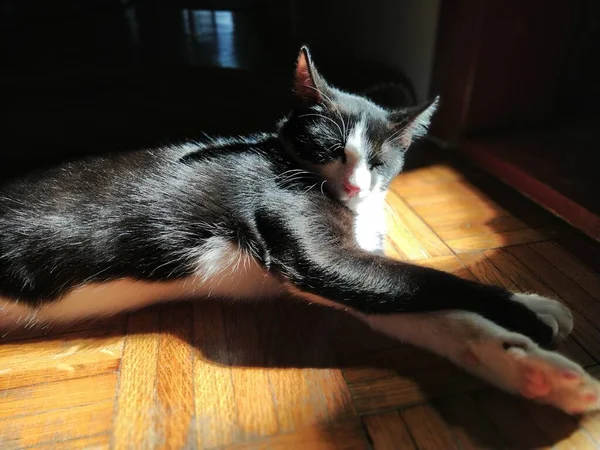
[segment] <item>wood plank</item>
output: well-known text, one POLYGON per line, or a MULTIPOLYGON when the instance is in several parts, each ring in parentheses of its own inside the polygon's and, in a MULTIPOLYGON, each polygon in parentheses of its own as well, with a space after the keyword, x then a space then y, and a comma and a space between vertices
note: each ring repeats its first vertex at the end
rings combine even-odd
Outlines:
POLYGON ((596 450, 599 448, 599 444, 592 439, 586 431, 579 429, 577 429, 568 437, 561 440, 554 445, 552 449, 561 450, 596 450))
POLYGON ((551 238, 556 235, 552 229, 544 228, 542 229, 528 229, 505 232, 482 235, 453 239, 446 241, 446 243, 454 252, 459 253, 467 252, 477 250, 486 250, 537 242, 544 241, 551 238))
POLYGON ((465 372, 445 359, 424 351, 406 345, 399 348, 355 356, 353 360, 343 360, 346 367, 343 372, 354 401, 355 406, 359 414, 368 414, 387 409, 398 408, 425 402, 448 395, 480 389, 486 385, 483 381, 465 372), (394 371, 394 375, 386 376, 386 371, 394 371))
POLYGON ((117 373, 113 372, 90 377, 73 379, 41 384, 2 391, 0 395, 0 419, 13 419, 22 415, 37 414, 49 411, 75 407, 82 404, 93 403, 115 398, 117 378, 117 373))
POLYGON ((430 212, 425 211, 418 207, 415 207, 415 211, 434 231, 438 229, 465 226, 486 226, 493 227, 494 223, 508 220, 507 217, 512 217, 509 212, 490 209, 482 210, 481 209, 467 210, 455 207, 455 211, 445 211, 432 208, 430 212))
POLYGON ((267 368, 267 377, 270 395, 276 407, 275 412, 279 433, 288 433, 312 426, 329 424, 356 416, 350 393, 340 370, 335 368, 337 364, 337 355, 332 351, 337 344, 334 340, 343 329, 338 328, 339 320, 346 317, 343 313, 320 307, 315 308, 304 303, 290 302, 282 301, 267 303, 248 309, 250 314, 246 320, 252 321, 255 329, 259 331, 259 340, 255 342, 256 347, 245 359, 248 363, 267 368), (305 334, 310 330, 310 336, 305 334))
POLYGON ((402 410, 401 415, 405 422, 418 448, 446 450, 457 450, 460 448, 455 442, 450 430, 445 422, 438 412, 430 405, 420 405, 402 410))
MULTIPOLYGON (((487 196, 481 194, 480 190, 474 185, 463 179, 444 181, 440 183, 426 183, 416 184, 409 181, 408 172, 403 172, 391 182, 390 189, 406 201, 412 204, 428 203, 429 198, 436 202, 438 197, 442 197, 454 199, 471 196, 485 200, 487 196)), ((425 168, 417 170, 427 170, 425 168)))
POLYGON ((409 259, 417 259, 438 256, 451 255, 452 253, 439 237, 431 230, 423 220, 408 207, 400 197, 391 191, 385 199, 392 210, 388 210, 388 235, 397 249, 409 259))
POLYGON ((56 448, 56 443, 88 436, 106 434, 111 430, 114 399, 65 409, 49 411, 41 414, 27 415, 12 419, 0 421, 0 448, 22 448, 37 445, 46 444, 52 448, 56 448))
POLYGON ((227 305, 224 309, 224 320, 227 343, 230 353, 231 375, 233 383, 233 390, 237 409, 240 440, 245 441, 273 435, 278 433, 279 429, 277 414, 274 402, 273 394, 270 384, 268 371, 265 367, 267 362, 260 330, 257 324, 264 322, 264 317, 260 318, 255 308, 243 308, 227 305), (248 366, 248 362, 252 362, 252 366, 248 366))
POLYGON ((600 276, 592 271, 564 249, 553 242, 543 242, 539 243, 531 244, 531 247, 546 259, 553 264, 562 272, 581 287, 591 296, 596 299, 600 298, 600 276))
POLYGON ((83 449, 88 450, 104 450, 109 448, 110 435, 107 432, 102 434, 88 437, 57 442, 50 444, 44 444, 39 446, 29 447, 33 450, 79 450, 83 449))
POLYGON ((492 421, 499 432, 503 440, 508 443, 508 448, 547 448, 552 445, 551 440, 525 412, 522 405, 526 400, 515 397, 495 389, 491 389, 474 393, 473 395, 477 403, 492 421))
POLYGON ((23 328, 19 328, 11 330, 0 336, 0 345, 11 342, 22 341, 30 341, 35 339, 42 340, 47 340, 61 335, 90 330, 101 329, 99 330, 118 328, 125 329, 127 318, 127 314, 122 314, 114 316, 92 319, 70 324, 58 324, 37 328, 36 327, 27 329, 23 328))
MULTIPOLYGON (((372 366, 367 364, 366 366, 348 367, 343 370, 345 380, 350 384, 367 383, 380 379, 393 378, 398 376, 398 373, 392 367, 378 367, 375 365, 372 366)), ((355 359, 356 355, 354 355, 355 359)))
POLYGON ((529 246, 521 246, 507 249, 506 251, 527 265, 535 275, 539 278, 563 300, 578 312, 590 319, 593 325, 600 329, 600 300, 592 297, 582 288, 563 273, 553 264, 538 253, 529 246))
POLYGON ((29 386, 41 383, 86 377, 118 370, 124 340, 123 331, 118 327, 107 329, 98 329, 66 334, 52 338, 9 343, 0 346, 0 390, 29 386))
POLYGON ((598 245, 598 241, 590 238, 575 230, 569 229, 567 228, 554 242, 561 247, 568 250, 574 256, 597 274, 600 274, 600 245, 598 245))
POLYGON ((197 445, 198 449, 220 447, 233 443, 241 434, 238 423, 237 405, 235 400, 231 366, 229 360, 230 355, 225 334, 223 319, 222 305, 215 302, 208 302, 201 304, 194 304, 194 345, 197 351, 194 363, 195 412, 197 436, 197 445), (222 363, 211 360, 211 355, 220 355, 222 363))
POLYGON ((268 374, 274 401, 277 406, 276 413, 280 432, 285 433, 296 431, 308 426, 321 425, 343 418, 347 418, 353 408, 349 393, 339 370, 317 369, 301 369, 288 368, 284 369, 270 369, 268 374))
POLYGON ((490 420, 480 408, 468 393, 449 397, 436 401, 435 406, 440 415, 442 416, 447 426, 451 431, 454 441, 457 442, 462 450, 474 450, 484 448, 504 448, 505 444, 494 428, 490 420))
POLYGON ((306 449, 315 450, 368 450, 369 444, 363 430, 358 420, 352 420, 337 424, 330 427, 312 427, 293 433, 273 436, 269 438, 225 447, 229 450, 302 450, 306 449))
MULTIPOLYGON (((503 287, 508 290, 518 292, 518 291, 525 292, 529 290, 519 285, 507 277, 487 258, 480 252, 473 252, 459 255, 460 260, 464 263, 469 270, 474 273, 479 281, 485 284, 490 284, 503 287)), ((560 352, 576 361, 583 366, 590 366, 597 361, 570 335, 561 345, 560 352)))
POLYGON ((124 347, 116 406, 113 439, 113 446, 117 449, 142 448, 150 448, 161 442, 162 437, 156 435, 156 409, 155 400, 157 376, 157 365, 160 337, 158 308, 149 308, 130 315, 128 322, 126 343, 124 347))
POLYGON ((473 215, 477 217, 482 216, 492 217, 509 215, 509 213, 499 205, 489 199, 481 200, 471 197, 467 197, 460 200, 454 201, 445 201, 438 203, 422 203, 411 207, 422 217, 427 218, 432 218, 441 216, 466 215, 466 216, 473 215))
MULTIPOLYGON (((524 292, 534 292, 550 298, 556 298, 558 297, 554 292, 538 279, 529 267, 509 253, 502 250, 490 250, 483 253, 502 273, 524 292)), ((600 361, 600 333, 596 327, 585 317, 576 311, 572 310, 575 325, 572 334, 574 338, 596 361, 600 361)))
MULTIPOLYGON (((396 247, 392 238, 388 234, 384 240, 383 246, 384 248, 384 254, 389 258, 401 261, 409 260, 408 256, 401 252, 399 248, 396 247)), ((390 230, 390 223, 393 223, 393 219, 387 218, 387 226, 390 230)))
POLYGON ((463 174, 457 169, 446 164, 435 164, 422 168, 414 169, 409 172, 404 172, 394 179, 391 184, 390 188, 401 195, 412 190, 420 191, 424 186, 433 185, 439 186, 439 190, 444 188, 440 187, 446 183, 455 182, 464 178, 463 174))
MULTIPOLYGON (((600 412, 596 412, 582 416, 580 420, 579 425, 587 434, 591 438, 593 439, 597 446, 597 448, 600 448, 600 412)), ((598 376, 598 374, 595 375, 598 376)))
POLYGON ((434 227, 436 234, 444 241, 480 236, 484 235, 518 231, 529 228, 528 225, 512 216, 508 215, 501 215, 483 223, 475 223, 467 222, 455 224, 443 224, 434 227))
POLYGON ((191 447, 196 440, 195 427, 193 423, 194 409, 193 360, 194 351, 191 346, 192 342, 192 305, 188 303, 180 303, 161 307, 160 318, 161 337, 157 363, 156 408, 157 414, 155 425, 156 435, 160 437, 160 444, 155 447, 166 449, 191 447))
POLYGON ((445 256, 413 261, 415 264, 439 270, 450 273, 462 278, 474 281, 477 279, 474 276, 458 257, 453 255, 454 256, 445 256))
POLYGON ((492 262, 484 256, 484 254, 479 251, 461 253, 457 256, 461 262, 465 265, 468 270, 473 273, 477 280, 482 283, 504 287, 509 290, 513 290, 516 286, 515 283, 510 280, 492 264, 492 262))
MULTIPOLYGON (((445 203, 450 202, 491 206, 497 204, 491 197, 484 194, 478 187, 464 180, 459 180, 454 182, 447 182, 442 185, 434 184, 423 185, 418 189, 406 189, 401 192, 394 190, 394 192, 404 199, 408 205, 414 206, 445 203)), ((392 190, 397 185, 392 184, 392 190)))
POLYGON ((565 414, 555 408, 538 404, 533 402, 524 402, 524 407, 528 414, 536 424, 549 438, 551 443, 555 444, 552 448, 559 449, 588 449, 590 450, 599 448, 589 436, 589 435, 579 428, 578 421, 573 417, 565 414))
POLYGON ((366 416, 362 419, 371 443, 374 450, 390 450, 401 449, 412 450, 417 448, 410 434, 404 421, 398 411, 390 411, 366 416))

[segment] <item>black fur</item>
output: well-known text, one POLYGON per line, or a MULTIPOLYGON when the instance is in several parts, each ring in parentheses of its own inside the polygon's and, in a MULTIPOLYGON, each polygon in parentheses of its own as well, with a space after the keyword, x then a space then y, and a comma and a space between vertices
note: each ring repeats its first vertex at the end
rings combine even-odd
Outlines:
POLYGON ((510 293, 500 288, 478 284, 438 271, 387 259, 360 249, 353 238, 353 213, 332 192, 322 189, 322 178, 317 172, 296 177, 286 175, 307 163, 318 165, 343 157, 344 135, 332 124, 342 113, 347 127, 362 116, 367 118, 371 168, 384 174, 387 184, 402 169, 403 153, 413 137, 420 133, 413 122, 418 112, 402 111, 391 114, 362 98, 341 93, 327 86, 308 61, 309 90, 296 85, 297 107, 282 123, 278 133, 90 158, 67 163, 0 186, 0 295, 33 305, 54 300, 77 286, 91 282, 102 282, 127 277, 143 280, 170 280, 190 275, 194 270, 194 253, 210 236, 222 236, 244 249, 274 275, 304 291, 313 293, 367 314, 463 309, 477 312, 510 329, 520 332, 545 345, 552 340, 552 330, 527 307, 510 299, 510 293), (395 132, 400 138, 394 151, 383 151, 383 144, 395 132), (307 115, 314 112, 331 119, 307 115))

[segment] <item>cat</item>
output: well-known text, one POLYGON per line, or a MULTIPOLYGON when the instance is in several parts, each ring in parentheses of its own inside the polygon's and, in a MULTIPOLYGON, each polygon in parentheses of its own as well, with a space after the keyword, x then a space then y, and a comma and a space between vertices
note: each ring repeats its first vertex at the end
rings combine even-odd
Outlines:
POLYGON ((254 300, 284 295, 343 309, 382 333, 442 355, 458 365, 500 387, 575 414, 599 408, 600 386, 580 366, 546 347, 565 339, 574 326, 570 311, 558 301, 533 294, 512 293, 504 289, 461 279, 451 274, 386 258, 383 253, 385 195, 391 182, 402 170, 405 154, 413 142, 425 134, 439 99, 418 107, 388 111, 359 96, 343 92, 329 85, 317 70, 306 47, 301 48, 294 73, 293 108, 272 133, 83 158, 4 182, 0 187, 0 325, 4 327, 46 325, 109 315, 162 301, 211 297, 254 300))

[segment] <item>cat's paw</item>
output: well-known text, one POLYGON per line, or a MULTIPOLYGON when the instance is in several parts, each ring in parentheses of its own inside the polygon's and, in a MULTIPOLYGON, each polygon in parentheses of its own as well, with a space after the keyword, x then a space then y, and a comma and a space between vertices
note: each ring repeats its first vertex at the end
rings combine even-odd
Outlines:
POLYGON ((581 366, 557 353, 542 349, 526 337, 510 333, 502 339, 476 343, 469 346, 467 366, 474 372, 509 392, 517 394, 541 403, 552 405, 570 414, 579 414, 600 409, 600 382, 587 374, 581 366))
POLYGON ((579 414, 600 409, 600 382, 588 374, 580 367, 570 367, 562 361, 558 361, 555 354, 553 358, 549 358, 547 354, 534 356, 521 354, 521 350, 515 349, 515 358, 521 358, 523 378, 520 394, 527 398, 555 406, 570 414, 579 414))
POLYGON ((573 320, 571 312, 565 305, 558 301, 535 294, 528 294, 514 293, 511 298, 512 300, 523 304, 536 313, 540 319, 552 328, 555 343, 563 341, 571 332, 573 328, 573 320))

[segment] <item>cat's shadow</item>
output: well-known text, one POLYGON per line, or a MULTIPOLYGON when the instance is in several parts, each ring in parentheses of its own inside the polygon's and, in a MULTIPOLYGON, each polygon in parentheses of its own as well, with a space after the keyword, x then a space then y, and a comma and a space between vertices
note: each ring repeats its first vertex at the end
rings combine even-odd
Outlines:
POLYGON ((193 324, 191 340, 199 358, 207 363, 233 367, 290 368, 322 368, 341 369, 359 415, 407 407, 426 402, 431 404, 446 423, 454 430, 458 429, 470 436, 473 441, 490 449, 505 445, 526 448, 534 438, 539 447, 550 446, 572 434, 578 427, 578 421, 552 408, 532 404, 527 401, 500 392, 468 374, 442 358, 379 334, 349 314, 316 304, 309 304, 289 298, 257 303, 217 301, 167 305, 160 308, 161 330, 179 335, 179 330, 166 330, 175 325, 169 318, 170 311, 176 311, 180 318, 190 316, 193 324), (533 430, 528 436, 510 436, 510 443, 484 410, 508 405, 515 410, 499 420, 518 420, 521 416, 529 422, 539 420, 554 421, 552 438, 542 431, 538 436, 533 430), (456 408, 471 409, 466 414, 456 414, 456 408))
MULTIPOLYGON (((441 358, 381 335, 346 313, 314 304, 310 305, 290 298, 261 302, 237 302, 210 300, 160 305, 119 317, 108 323, 123 323, 122 332, 130 336, 137 333, 154 334, 186 342, 194 348, 196 361, 201 365, 240 368, 308 368, 341 369, 359 415, 410 407, 420 403, 429 403, 453 431, 468 435, 472 441, 487 448, 512 447, 529 448, 533 436, 538 447, 550 446, 572 434, 579 427, 576 420, 548 407, 532 407, 524 400, 514 398, 496 391, 441 358), (511 443, 502 437, 504 424, 494 424, 485 411, 496 407, 498 401, 503 409, 501 420, 516 420, 524 415, 531 421, 531 414, 537 411, 545 421, 550 416, 557 424, 551 439, 546 433, 528 433, 520 446, 511 435, 511 443), (457 408, 468 410, 457 415, 457 408), (505 410, 508 404, 514 411, 505 410)), ((85 339, 86 333, 79 325, 72 330, 61 330, 59 339, 63 344, 71 338, 85 339)), ((328 396, 328 389, 341 389, 332 380, 314 389, 323 389, 323 395, 328 396)), ((340 417, 347 417, 347 411, 339 411, 340 417)), ((48 336, 37 340, 53 340, 48 336)))

